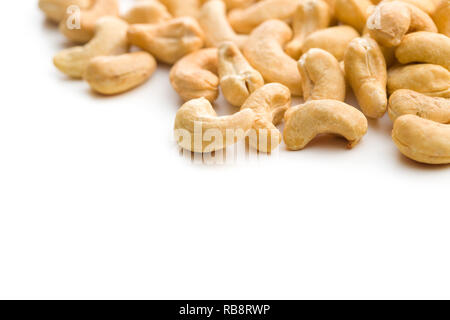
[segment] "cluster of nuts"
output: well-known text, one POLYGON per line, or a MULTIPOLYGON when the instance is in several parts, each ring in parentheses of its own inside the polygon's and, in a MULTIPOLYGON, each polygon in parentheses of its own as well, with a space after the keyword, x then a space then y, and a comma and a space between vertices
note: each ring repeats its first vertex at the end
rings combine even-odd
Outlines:
POLYGON ((250 145, 259 151, 269 153, 278 147, 283 138, 288 150, 301 150, 318 134, 336 134, 348 139, 350 148, 356 145, 368 130, 367 118, 381 118, 387 111, 394 124, 392 139, 404 155, 419 162, 431 164, 450 164, 450 0, 158 0, 140 0, 122 17, 119 13, 118 0, 40 0, 39 5, 48 18, 60 24, 60 30, 70 40, 83 45, 61 51, 54 58, 55 66, 70 77, 82 78, 97 92, 108 95, 122 93, 138 86, 150 78, 159 62, 173 65, 170 74, 170 81, 174 89, 185 102, 175 117, 175 137, 182 148, 195 152, 210 152, 219 150, 250 136, 250 145), (232 115, 218 117, 212 106, 219 93, 219 86, 227 102, 241 109, 232 115), (351 87, 362 111, 345 103, 346 93, 351 87), (71 28, 68 21, 73 18, 70 6, 79 7, 79 28, 71 28), (291 107, 291 95, 303 97, 305 104, 291 107), (275 126, 285 120, 283 135, 275 126), (140 48, 140 52, 129 52, 130 45, 140 48))

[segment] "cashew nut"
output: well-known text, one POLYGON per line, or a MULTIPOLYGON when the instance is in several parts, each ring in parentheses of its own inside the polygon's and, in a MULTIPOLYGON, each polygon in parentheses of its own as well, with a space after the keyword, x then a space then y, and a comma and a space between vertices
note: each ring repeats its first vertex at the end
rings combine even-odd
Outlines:
POLYGON ((147 81, 157 68, 156 60, 151 55, 146 52, 134 52, 116 56, 102 56, 91 59, 88 64, 83 77, 89 84, 94 91, 107 95, 111 95, 124 92, 136 87, 147 81))
POLYGON ((303 89, 303 95, 305 100, 313 100, 332 99, 341 101, 345 101, 346 91, 346 84, 344 76, 338 61, 333 55, 326 51, 321 49, 313 48, 302 56, 298 63, 298 68, 301 76, 303 89))
POLYGON ((174 89, 184 101, 203 97, 212 102, 218 97, 218 88, 219 84, 218 71, 218 49, 212 48, 210 49, 203 49, 190 54, 178 61, 172 68, 170 72, 170 81, 174 89))
POLYGON ((301 78, 297 68, 297 62, 284 52, 283 48, 285 43, 292 38, 292 32, 288 25, 281 21, 277 20, 270 20, 263 23, 252 32, 243 50, 244 55, 252 66, 261 73, 266 82, 275 82, 280 83, 288 87, 293 95, 302 96, 301 78))
POLYGON ((81 78, 90 59, 98 56, 113 55, 125 53, 128 49, 127 38, 127 34, 128 24, 119 18, 111 17, 104 17, 98 20, 94 38, 84 46, 79 46, 63 50, 54 57, 54 64, 59 70, 68 75, 75 78, 81 78))
POLYGON ((387 95, 386 90, 387 76, 386 63, 383 55, 376 41, 367 37, 365 38, 356 38, 350 42, 346 52, 344 61, 345 63, 346 76, 355 94, 361 108, 365 115, 372 118, 380 118, 385 114, 387 107, 387 95))
POLYGON ((291 94, 288 88, 278 83, 272 83, 263 86, 255 91, 245 102, 242 106, 241 111, 248 109, 250 109, 254 111, 257 117, 252 126, 254 136, 250 136, 249 142, 251 146, 261 152, 269 153, 278 147, 282 139, 280 131, 274 126, 281 122, 285 113, 291 105, 291 94))
POLYGON ((370 14, 370 8, 373 6, 370 0, 337 0, 335 7, 335 14, 338 20, 343 23, 349 25, 353 27, 360 32, 362 32, 366 24, 367 19, 370 14))
POLYGON ((367 21, 367 27, 372 38, 385 47, 389 47, 398 46, 407 32, 422 31, 437 32, 437 28, 432 19, 424 12, 415 6, 401 1, 393 1, 391 2, 382 2, 377 6, 372 14, 367 21))
POLYGON ((244 9, 237 9, 231 10, 228 16, 230 23, 234 30, 240 33, 247 34, 264 22, 271 19, 287 20, 293 16, 297 6, 297 0, 262 0, 244 9))
POLYGON ((189 16, 195 18, 197 18, 200 6, 200 0, 158 0, 161 2, 167 7, 169 11, 174 17, 178 17, 189 16))
POLYGON ((439 123, 450 124, 450 99, 448 99, 437 97, 430 97, 414 91, 405 89, 401 89, 394 92, 390 97, 388 111, 390 118, 394 121, 399 117, 403 115, 410 114, 416 115, 439 123))
POLYGON ((442 34, 427 32, 415 32, 405 36, 397 49, 395 53, 399 63, 406 64, 413 62, 422 62, 440 65, 450 70, 450 38, 442 34))
POLYGON ((79 43, 85 43, 91 40, 95 33, 95 27, 98 19, 104 16, 119 16, 119 5, 117 0, 92 0, 92 4, 90 7, 80 10, 79 21, 79 27, 73 20, 73 13, 66 13, 65 17, 61 21, 59 27, 61 32, 71 41, 79 43))
MULTIPOLYGON (((403 2, 408 3, 417 7, 429 15, 433 14, 435 12, 437 5, 437 1, 439 0, 397 0, 403 2)), ((383 0, 384 2, 393 1, 397 1, 395 0, 383 0)))
POLYGON ((302 53, 302 46, 305 39, 308 35, 318 30, 323 29, 328 27, 330 23, 331 17, 330 9, 327 3, 322 0, 302 0, 298 5, 293 18, 293 22, 294 38, 286 46, 285 50, 291 57, 297 60, 299 59, 302 53))
POLYGON ((220 85, 225 98, 230 103, 235 106, 241 106, 255 90, 263 86, 264 84, 264 80, 260 73, 251 67, 234 42, 225 42, 219 47, 218 54, 218 71, 220 79, 220 85))
POLYGON ((239 140, 243 139, 251 128, 256 118, 256 114, 250 109, 246 109, 229 116, 218 117, 210 102, 204 98, 187 101, 178 111, 176 115, 174 130, 176 140, 180 147, 191 151, 204 153, 211 152, 223 149, 235 143, 239 140))
POLYGON ((450 98, 450 72, 442 66, 430 64, 414 64, 416 65, 397 66, 388 70, 388 91, 390 95, 397 90, 402 89, 408 89, 431 96, 450 98))
POLYGON ((54 22, 58 23, 62 21, 66 15, 67 9, 73 5, 78 7, 81 9, 85 9, 91 4, 91 0, 39 0, 39 8, 45 13, 47 18, 54 22))
POLYGON ((244 8, 248 7, 256 2, 258 0, 224 0, 227 9, 230 10, 238 8, 244 8))
POLYGON ((235 43, 241 48, 248 37, 241 35, 237 35, 231 27, 227 19, 225 3, 220 0, 209 0, 202 6, 198 20, 205 34, 205 42, 208 47, 219 47, 220 44, 225 41, 231 41, 235 43))
POLYGON ((135 24, 130 26, 128 30, 128 38, 130 43, 139 47, 150 53, 160 61, 170 64, 174 63, 187 54, 198 50, 203 47, 203 42, 204 34, 196 19, 189 17, 180 17, 156 25, 146 24, 135 24))
POLYGON ((450 164, 450 125, 439 123, 413 115, 405 115, 400 117, 395 121, 392 136, 393 140, 402 154, 409 158, 418 162, 429 164, 450 164))
POLYGON ((345 52, 347 47, 351 41, 355 38, 359 37, 359 33, 353 28, 349 26, 336 26, 316 31, 309 35, 305 40, 302 48, 302 52, 306 52, 312 48, 319 48, 329 52, 336 57, 337 60, 340 61, 344 59, 345 52))
POLYGON ((342 136, 349 141, 348 147, 351 148, 357 144, 367 132, 368 128, 368 123, 366 117, 357 109, 343 102, 332 100, 314 100, 298 106, 290 108, 285 115, 285 119, 284 140, 289 150, 300 150, 305 148, 307 144, 320 134, 334 134, 342 136))
POLYGON ((137 3, 124 15, 123 19, 130 24, 153 24, 162 22, 171 19, 172 17, 165 6, 157 0, 142 0, 137 3))
POLYGON ((432 17, 435 23, 439 30, 439 32, 444 34, 449 37, 450 37, 450 0, 441 0, 432 17))

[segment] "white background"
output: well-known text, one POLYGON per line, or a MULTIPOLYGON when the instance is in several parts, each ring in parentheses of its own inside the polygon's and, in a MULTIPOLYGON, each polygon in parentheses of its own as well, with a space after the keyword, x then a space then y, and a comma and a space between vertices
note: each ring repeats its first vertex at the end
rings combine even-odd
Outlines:
MULTIPOLYGON (((86 83, 68 79, 52 66, 52 56, 68 44, 53 25, 46 23, 34 0, 8 2, 3 7, 1 25, 2 39, 0 125, 0 298, 181 298, 224 299, 377 298, 450 298, 450 209, 450 167, 419 165, 401 156, 390 138, 391 124, 388 118, 370 122, 370 132, 354 150, 346 150, 344 140, 336 138, 319 138, 303 151, 289 153, 282 145, 279 154, 267 159, 219 165, 194 164, 180 156, 172 138, 172 126, 180 101, 169 84, 167 67, 162 65, 148 83, 130 93, 108 98, 93 94, 86 83)), ((232 109, 218 104, 219 114, 225 114, 232 109)))

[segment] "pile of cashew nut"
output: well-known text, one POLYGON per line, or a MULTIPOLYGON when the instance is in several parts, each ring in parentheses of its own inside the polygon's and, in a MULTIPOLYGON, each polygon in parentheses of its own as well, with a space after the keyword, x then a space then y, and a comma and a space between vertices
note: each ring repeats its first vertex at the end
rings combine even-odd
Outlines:
POLYGON ((392 139, 402 154, 415 161, 430 164, 450 164, 450 0, 138 0, 128 12, 120 14, 118 0, 39 0, 39 6, 48 19, 57 23, 62 34, 79 45, 57 53, 54 58, 54 65, 67 76, 85 80, 95 92, 106 95, 120 94, 141 85, 151 77, 160 62, 171 65, 170 83, 184 102, 175 117, 175 136, 180 148, 201 153, 217 151, 244 139, 259 152, 270 153, 284 141, 289 150, 301 150, 319 134, 336 134, 348 140, 350 148, 355 146, 369 130, 367 118, 378 119, 387 113, 393 122, 392 139), (227 116, 218 116, 213 106, 221 91, 227 101, 237 108, 235 113, 227 116), (352 90, 359 104, 359 109, 344 102, 352 90), (291 107, 291 96, 303 98, 304 104, 291 107), (284 121, 284 132, 276 126, 284 121))

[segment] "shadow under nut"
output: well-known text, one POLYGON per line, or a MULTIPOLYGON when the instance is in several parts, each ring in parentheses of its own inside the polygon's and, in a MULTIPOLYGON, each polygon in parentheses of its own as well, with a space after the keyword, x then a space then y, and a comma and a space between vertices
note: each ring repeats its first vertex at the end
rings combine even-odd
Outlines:
POLYGON ((395 121, 392 136, 393 140, 402 154, 411 159, 421 163, 430 164, 450 164, 450 125, 446 124, 442 124, 413 115, 405 115, 400 117, 395 121))
POLYGON ((305 148, 309 142, 313 140, 317 135, 324 134, 333 134, 341 136, 349 141, 348 147, 351 148, 357 144, 367 132, 368 128, 368 123, 366 117, 357 109, 343 102, 332 100, 315 100, 289 109, 285 115, 284 140, 289 150, 300 150, 305 148))
POLYGON ((170 72, 170 81, 172 86, 184 101, 203 97, 212 102, 216 100, 218 96, 219 81, 218 72, 218 52, 216 48, 211 48, 209 49, 203 49, 190 54, 178 61, 172 68, 170 72))

